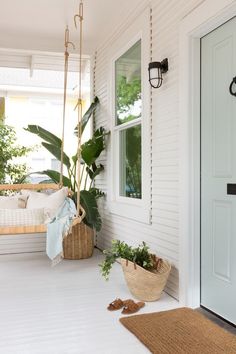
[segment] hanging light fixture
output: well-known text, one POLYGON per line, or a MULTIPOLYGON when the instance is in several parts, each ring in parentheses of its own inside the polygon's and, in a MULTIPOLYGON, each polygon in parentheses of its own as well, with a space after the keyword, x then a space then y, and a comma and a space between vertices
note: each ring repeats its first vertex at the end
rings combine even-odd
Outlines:
POLYGON ((149 73, 149 80, 151 87, 156 88, 160 88, 162 84, 163 80, 162 74, 166 73, 168 70, 168 59, 166 58, 160 62, 150 62, 149 65, 148 69, 149 73))

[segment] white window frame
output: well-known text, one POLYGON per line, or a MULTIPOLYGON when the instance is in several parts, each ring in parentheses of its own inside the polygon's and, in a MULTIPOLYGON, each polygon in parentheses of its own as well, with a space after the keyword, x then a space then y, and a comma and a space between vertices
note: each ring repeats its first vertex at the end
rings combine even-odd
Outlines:
POLYGON ((148 7, 136 20, 133 24, 128 27, 113 43, 110 53, 110 85, 109 90, 110 94, 108 98, 110 103, 111 130, 110 179, 110 193, 109 209, 111 213, 137 221, 149 224, 151 219, 150 214, 151 171, 150 130, 150 86, 148 80, 148 64, 150 60, 150 30, 149 25, 150 11, 148 7), (139 123, 141 124, 142 146, 142 199, 131 198, 120 196, 120 172, 119 153, 120 149, 119 134, 121 127, 116 124, 115 89, 115 62, 120 57, 136 43, 141 40, 141 71, 142 93, 142 117, 126 123, 122 124, 122 129, 135 126, 139 123))

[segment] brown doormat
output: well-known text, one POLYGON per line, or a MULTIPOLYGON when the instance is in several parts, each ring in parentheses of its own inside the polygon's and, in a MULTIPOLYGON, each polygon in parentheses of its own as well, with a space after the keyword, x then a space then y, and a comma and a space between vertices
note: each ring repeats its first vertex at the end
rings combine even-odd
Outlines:
POLYGON ((138 338, 152 353, 159 354, 236 354, 236 338, 234 335, 227 332, 194 310, 187 308, 181 308, 173 310, 156 313, 144 314, 121 318, 120 322, 138 338))

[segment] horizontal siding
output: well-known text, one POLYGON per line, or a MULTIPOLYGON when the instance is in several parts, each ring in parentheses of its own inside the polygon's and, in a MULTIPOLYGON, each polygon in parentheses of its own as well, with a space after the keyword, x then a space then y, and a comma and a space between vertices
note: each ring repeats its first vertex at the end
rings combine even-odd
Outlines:
MULTIPOLYGON (((144 240, 158 254, 169 259, 173 266, 166 290, 171 295, 178 298, 179 229, 179 110, 178 88, 180 75, 178 58, 179 50, 179 26, 181 19, 203 1, 199 0, 172 0, 166 1, 154 0, 151 2, 152 10, 152 54, 153 60, 160 60, 168 56, 169 62, 169 72, 164 77, 164 84, 161 89, 153 90, 152 97, 151 144, 151 184, 152 188, 151 199, 151 207, 152 221, 151 225, 142 224, 128 219, 113 215, 109 212, 109 208, 105 200, 100 205, 103 222, 102 230, 99 234, 97 240, 98 246, 103 249, 110 246, 111 239, 120 239, 135 245, 144 240)), ((101 104, 95 118, 96 126, 104 125, 109 130, 111 119, 108 113, 108 85, 109 79, 108 75, 109 59, 107 53, 109 49, 109 40, 107 46, 103 46, 101 50, 97 49, 96 58, 96 68, 94 72, 94 93, 99 97, 101 104)), ((109 145, 106 154, 100 159, 105 166, 105 172, 97 178, 96 185, 106 193, 109 193, 108 168, 106 161, 110 154, 109 145)))
POLYGON ((46 248, 46 235, 44 234, 22 234, 18 235, 0 235, 0 255, 9 254, 19 253, 38 252, 45 252, 46 248))

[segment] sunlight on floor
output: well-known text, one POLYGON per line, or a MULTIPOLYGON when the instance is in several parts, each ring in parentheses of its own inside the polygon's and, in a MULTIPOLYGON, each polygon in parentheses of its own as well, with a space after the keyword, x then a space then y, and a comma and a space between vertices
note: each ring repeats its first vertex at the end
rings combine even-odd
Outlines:
MULTIPOLYGON (((124 299, 132 297, 126 287, 120 265, 116 264, 113 270, 109 281, 107 282, 100 276, 98 264, 102 261, 102 254, 96 250, 94 255, 91 259, 80 261, 64 261, 52 269, 46 255, 41 253, 14 255, 0 256, 0 277, 1 281, 0 300, 1 307, 0 334, 0 354, 16 354, 68 354, 72 353, 81 354, 87 353, 106 354, 133 354, 150 353, 147 349, 130 333, 119 323, 120 311, 112 313, 106 310, 107 305, 117 297, 124 299)), ((147 304, 139 313, 147 313, 175 308, 179 306, 178 302, 164 293, 161 299, 157 302, 147 304)))

